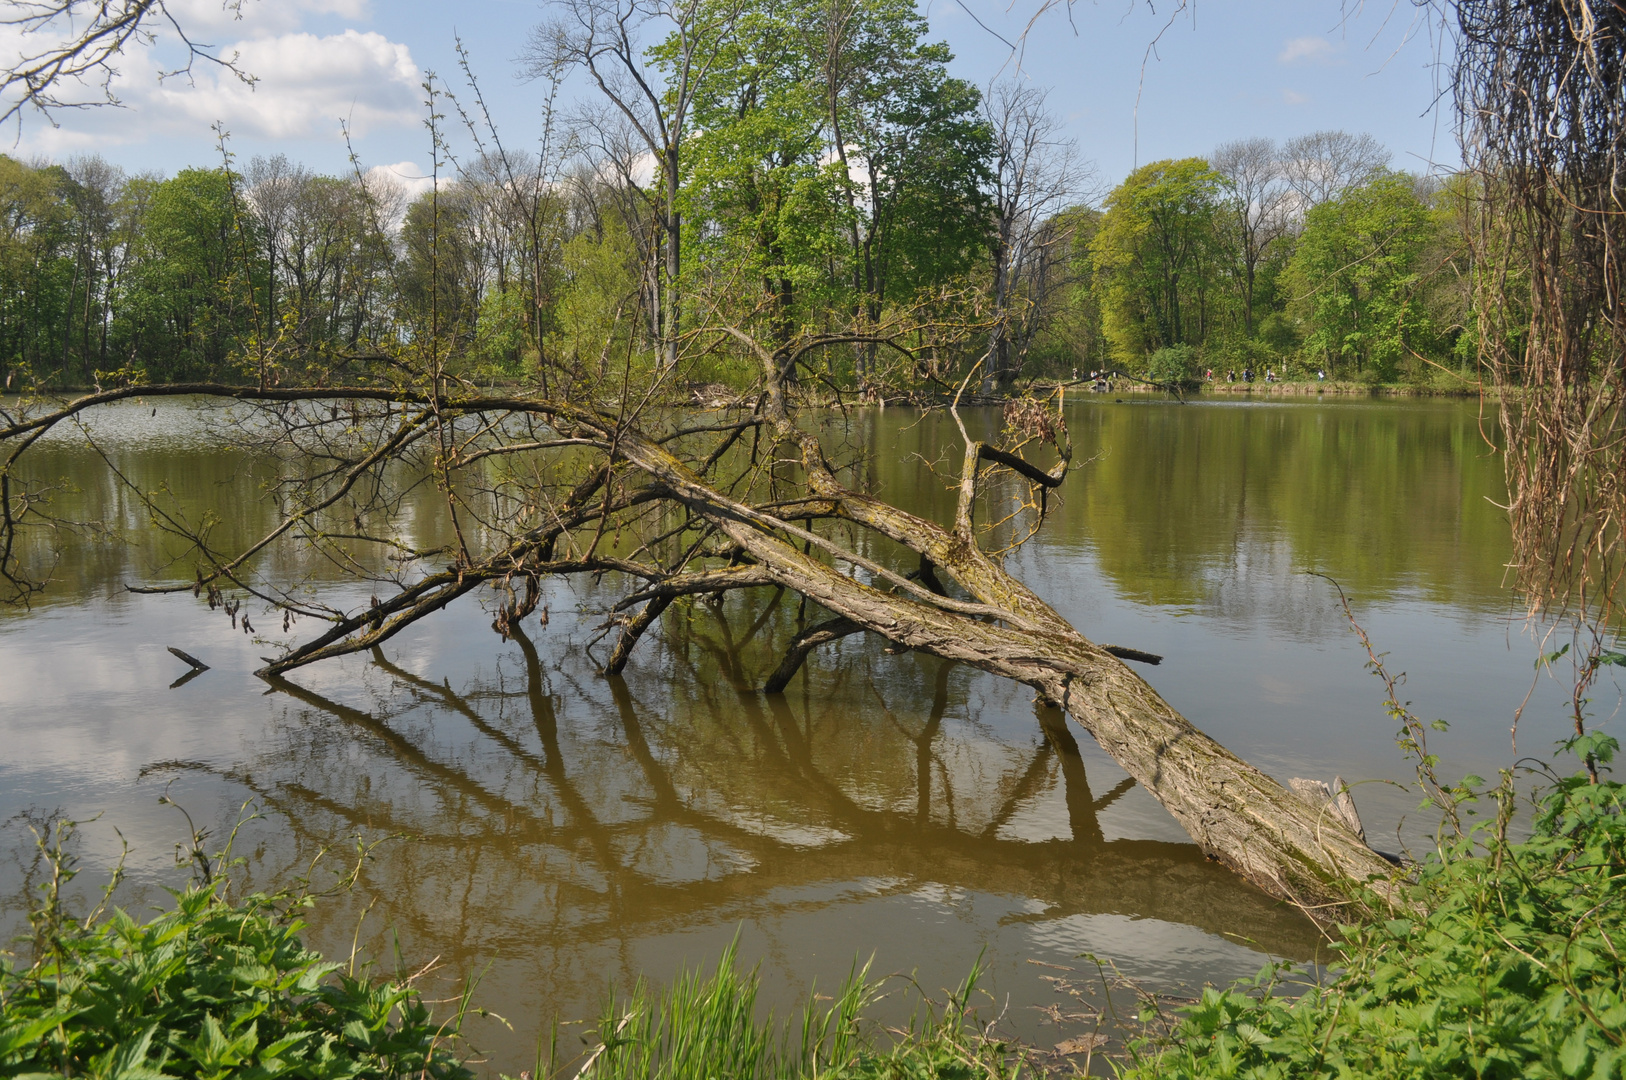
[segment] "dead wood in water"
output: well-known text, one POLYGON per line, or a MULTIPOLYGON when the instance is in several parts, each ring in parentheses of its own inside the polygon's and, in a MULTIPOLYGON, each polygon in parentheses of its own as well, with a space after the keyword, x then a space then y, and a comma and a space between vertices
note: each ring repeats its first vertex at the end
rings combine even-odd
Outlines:
MULTIPOLYGON (((974 439, 952 411, 964 441, 952 521, 932 521, 884 501, 835 463, 792 400, 793 374, 811 352, 837 339, 813 337, 770 352, 738 329, 711 330, 758 360, 762 374, 754 403, 719 418, 657 408, 665 379, 607 404, 594 396, 455 394, 447 381, 388 388, 261 389, 205 385, 139 388, 143 397, 206 395, 257 404, 261 446, 322 463, 322 470, 276 490, 285 507, 276 527, 238 554, 220 553, 170 519, 166 526, 194 540, 198 580, 172 589, 232 588, 327 628, 266 662, 266 679, 316 661, 368 650, 486 583, 564 575, 616 575, 635 584, 609 614, 604 632, 621 631, 605 671, 619 673, 666 607, 682 597, 716 598, 738 589, 780 588, 829 613, 794 640, 766 689, 781 690, 816 646, 858 632, 1024 683, 1083 727, 1124 770, 1163 804, 1207 855, 1322 921, 1349 916, 1361 883, 1387 880, 1392 867, 1343 822, 1232 754, 1172 709, 1123 659, 1155 664, 1155 654, 1093 643, 1005 567, 1002 554, 1036 534, 1074 466, 1059 397, 1006 412, 1006 430, 995 440, 974 439), (372 578, 381 598, 350 612, 320 607, 293 586, 246 578, 247 554, 285 536, 313 545, 339 565, 360 565, 352 545, 371 542, 417 570, 372 578), (457 541, 425 553, 402 544, 387 465, 411 462, 442 492, 457 541), (1016 511, 984 524, 995 477, 1004 493, 1027 492, 1016 511), (343 535, 318 524, 342 507, 343 535), (893 568, 900 556, 919 565, 912 574, 893 568)), ((136 392, 98 393, 0 428, 0 441, 26 439, 97 404, 136 392)), ((528 586, 523 603, 505 585, 505 611, 517 616, 538 602, 528 586)), ((497 628, 511 637, 519 623, 498 614, 497 628)))

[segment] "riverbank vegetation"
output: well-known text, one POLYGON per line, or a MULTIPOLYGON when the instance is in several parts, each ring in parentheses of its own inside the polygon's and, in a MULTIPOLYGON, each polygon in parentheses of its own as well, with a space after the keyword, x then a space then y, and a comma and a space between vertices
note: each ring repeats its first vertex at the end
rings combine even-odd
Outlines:
MULTIPOLYGON (((1148 1079, 1382 1077, 1607 1078, 1626 1075, 1626 959, 1619 946, 1626 927, 1620 884, 1626 872, 1626 786, 1581 774, 1552 780, 1535 813, 1535 834, 1526 842, 1508 839, 1511 788, 1499 787, 1496 815, 1469 835, 1450 834, 1420 865, 1408 898, 1412 909, 1341 929, 1332 974, 1324 981, 1307 981, 1298 973, 1269 969, 1252 985, 1206 989, 1198 1002, 1166 1012, 1152 1001, 1142 1017, 1155 1031, 1135 1042, 1126 1076, 1148 1079)), ((1585 752, 1589 760, 1608 762, 1616 749, 1611 739, 1595 739, 1585 752)))

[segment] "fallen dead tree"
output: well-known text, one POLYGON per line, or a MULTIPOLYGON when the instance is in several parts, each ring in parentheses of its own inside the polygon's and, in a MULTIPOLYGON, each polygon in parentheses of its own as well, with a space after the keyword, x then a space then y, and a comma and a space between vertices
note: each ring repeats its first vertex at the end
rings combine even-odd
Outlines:
MULTIPOLYGON (((1068 713, 1177 819, 1203 851, 1272 895, 1293 902, 1323 921, 1345 916, 1361 882, 1386 881, 1394 869, 1321 800, 1307 800, 1235 756, 1183 718, 1115 653, 1144 654, 1094 644, 1002 565, 983 543, 998 536, 1007 548, 1034 534, 1074 465, 1059 398, 1017 402, 997 443, 965 436, 954 520, 941 523, 907 512, 850 482, 796 409, 793 375, 825 338, 771 350, 726 327, 715 335, 758 358, 764 375, 752 404, 728 412, 701 414, 656 406, 659 380, 622 383, 616 398, 483 395, 458 384, 285 389, 196 384, 114 390, 4 418, 0 446, 12 446, 0 483, 26 486, 23 451, 46 431, 120 398, 198 395, 250 404, 241 437, 309 466, 276 488, 284 509, 275 529, 238 551, 216 550, 205 531, 150 503, 167 528, 191 541, 196 581, 141 591, 192 591, 213 601, 224 587, 247 591, 291 619, 322 619, 328 627, 268 661, 261 675, 275 678, 306 664, 374 648, 422 618, 492 582, 505 587, 495 627, 505 634, 537 606, 536 580, 546 575, 624 575, 632 587, 602 628, 616 639, 604 668, 612 675, 628 663, 641 637, 675 599, 757 588, 785 589, 829 613, 798 635, 765 688, 782 691, 811 650, 858 631, 1023 683, 1068 713), (390 526, 401 465, 441 491, 456 540, 433 551, 403 550, 395 571, 375 576, 380 595, 358 610, 336 610, 256 573, 254 555, 283 540, 315 545, 359 567, 358 548, 406 549, 390 526), (1018 510, 987 526, 977 520, 993 483, 1026 493, 1018 510)), ((27 580, 16 543, 38 510, 7 487, 0 572, 13 582, 27 580)))

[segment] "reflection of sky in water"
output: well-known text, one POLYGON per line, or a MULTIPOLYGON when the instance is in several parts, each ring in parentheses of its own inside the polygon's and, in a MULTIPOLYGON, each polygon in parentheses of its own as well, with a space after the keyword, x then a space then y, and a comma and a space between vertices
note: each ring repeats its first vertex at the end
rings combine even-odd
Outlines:
MULTIPOLYGON (((121 586, 157 572, 150 552, 112 546, 69 554, 62 595, 0 623, 0 840, 7 852, 26 847, 21 811, 106 815, 86 830, 85 864, 105 867, 118 856, 115 823, 132 842, 130 903, 161 902, 182 824, 155 800, 163 788, 219 834, 249 797, 267 814, 241 837, 254 884, 270 884, 353 832, 411 836, 385 844, 363 874, 363 893, 321 908, 312 935, 329 950, 347 950, 356 928, 378 956, 395 930, 409 956, 441 956, 460 971, 491 965, 481 991, 521 1034, 486 1033, 500 1060, 527 1062, 537 1020, 593 1013, 601 985, 712 958, 737 933, 777 1005, 799 1001, 812 977, 828 989, 873 951, 879 971, 916 971, 927 988, 955 985, 986 946, 990 989, 1012 996, 1018 1029, 1041 1033, 1027 1006, 1054 998, 1033 960, 1069 966, 1087 950, 1161 985, 1252 975, 1271 953, 1311 960, 1317 937, 1301 922, 1200 858, 1172 819, 1082 734, 1075 755, 1043 736, 1027 689, 851 638, 819 654, 782 700, 748 693, 793 628, 790 603, 765 619, 758 641, 739 643, 766 600, 730 602, 726 627, 703 606, 674 609, 619 683, 600 678, 581 650, 617 585, 549 584, 550 627, 532 631, 534 658, 492 634, 478 605, 464 602, 389 642, 383 667, 356 657, 300 671, 298 692, 270 693, 251 673, 267 650, 188 595, 134 597, 121 586), (214 668, 176 691, 169 644, 201 657, 214 668)), ((1338 575, 1379 648, 1391 652, 1419 712, 1454 723, 1437 742, 1448 775, 1468 768, 1487 776, 1509 759, 1507 724, 1531 682, 1531 647, 1492 588, 1503 556, 1472 512, 1436 505, 1478 483, 1460 409, 1352 406, 1347 414, 1226 406, 1177 412, 1161 406, 1073 421, 1081 446, 1110 442, 1112 453, 1073 480, 1046 536, 1009 563, 1091 637, 1166 655, 1143 674, 1195 723, 1276 776, 1346 777, 1376 838, 1405 821, 1410 843, 1427 833, 1414 795, 1387 785, 1407 778, 1376 683, 1316 567, 1338 575), (1386 488, 1380 475, 1320 495, 1285 482, 1267 440, 1214 446, 1238 415, 1330 425, 1369 415, 1387 424, 1397 409, 1424 460, 1391 486, 1419 528, 1305 544, 1307 523, 1352 521, 1336 503, 1386 488), (1123 439, 1178 421, 1129 466, 1123 439), (1207 468, 1212 484, 1181 487, 1170 476, 1207 468), (1271 483, 1226 485, 1243 468, 1271 483), (1246 509, 1222 530, 1212 516, 1246 509), (1173 505, 1170 489, 1202 505, 1173 505), (1283 504, 1284 490, 1316 499, 1283 504)), ((206 442, 188 409, 128 406, 97 421, 100 436, 136 460, 181 432, 206 442)), ((232 484, 245 533, 255 532, 254 482, 180 454, 156 462, 148 478, 232 484)), ((1540 754, 1563 732, 1559 685, 1538 684, 1519 749, 1540 754)), ((892 411, 877 444, 932 458, 947 432, 892 411)), ((877 483, 937 513, 934 485, 881 454, 877 483)), ((20 864, 0 868, 0 891, 15 897, 20 864)), ((328 599, 359 604, 369 590, 350 586, 328 599)), ((65 436, 55 462, 74 460, 65 436)))
POLYGON ((1048 920, 1042 914, 1021 921, 1033 950, 1053 957, 1074 960, 1086 952, 1102 958, 1124 958, 1117 963, 1123 975, 1164 985, 1221 983, 1254 974, 1263 965, 1257 952, 1225 939, 1184 925, 1114 914, 1070 915, 1048 920))

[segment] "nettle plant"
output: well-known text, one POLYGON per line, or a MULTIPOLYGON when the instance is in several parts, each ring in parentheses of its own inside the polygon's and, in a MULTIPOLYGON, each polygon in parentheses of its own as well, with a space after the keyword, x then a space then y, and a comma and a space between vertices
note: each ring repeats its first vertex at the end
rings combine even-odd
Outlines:
MULTIPOLYGON (((193 879, 184 889, 170 889, 175 907, 143 923, 110 902, 122 876, 122 861, 94 909, 80 917, 68 912, 68 887, 79 872, 72 849, 78 822, 62 821, 36 836, 45 879, 30 910, 27 960, 0 964, 0 1077, 76 1076, 122 1080, 157 1080, 172 1077, 326 1080, 413 1075, 448 1080, 470 1077, 458 1032, 468 1007, 468 987, 445 1019, 437 1019, 412 978, 371 978, 366 970, 328 961, 301 943, 302 915, 319 897, 304 879, 284 891, 232 897, 231 850, 211 858, 202 847, 206 834, 195 830, 179 861, 193 867, 193 879)), ((360 845, 355 866, 332 887, 349 888, 372 846, 360 845)))

